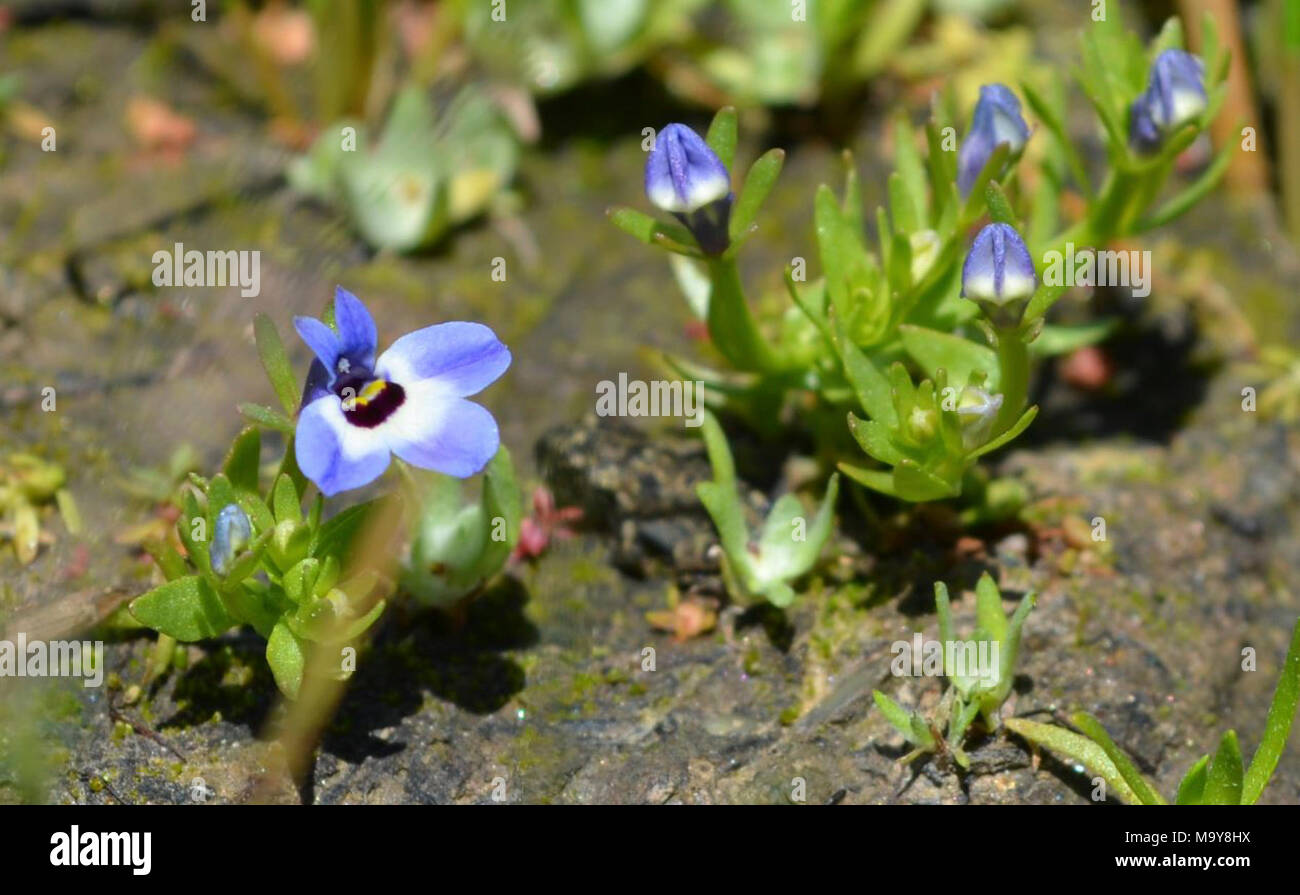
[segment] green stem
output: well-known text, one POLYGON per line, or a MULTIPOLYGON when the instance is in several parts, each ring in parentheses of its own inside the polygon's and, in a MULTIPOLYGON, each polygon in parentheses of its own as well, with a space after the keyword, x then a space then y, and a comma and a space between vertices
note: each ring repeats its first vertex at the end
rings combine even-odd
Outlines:
POLYGON ((1001 434, 1011 427, 1020 417, 1027 401, 1029 378, 1029 359, 1027 346, 1015 327, 999 329, 997 336, 997 353, 1000 371, 1000 389, 1003 396, 1003 402, 993 429, 993 438, 1001 434))
POLYGON ((777 358, 760 333, 746 302, 743 288, 735 260, 727 258, 711 258, 707 261, 711 285, 707 324, 712 342, 722 355, 738 370, 749 372, 777 370, 780 365, 777 358))

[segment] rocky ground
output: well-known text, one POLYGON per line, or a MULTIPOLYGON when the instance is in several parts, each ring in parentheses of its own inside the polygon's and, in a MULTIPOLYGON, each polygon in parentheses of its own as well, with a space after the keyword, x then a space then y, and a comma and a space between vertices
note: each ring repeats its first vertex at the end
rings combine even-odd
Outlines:
MULTIPOLYGON (((150 638, 119 635, 108 646, 109 688, 0 686, 0 801, 41 797, 58 802, 726 802, 789 802, 801 777, 807 802, 1087 803, 1085 775, 1000 734, 977 744, 965 777, 931 762, 911 771, 896 763, 905 746, 870 703, 873 686, 910 705, 933 703, 938 684, 889 676, 890 642, 936 631, 931 583, 949 581, 960 626, 972 624, 974 580, 991 569, 1010 602, 1032 587, 1041 594, 1026 630, 1012 711, 1041 720, 1079 707, 1093 712, 1166 792, 1229 725, 1253 751, 1300 600, 1300 428, 1241 409, 1241 388, 1262 383, 1245 365, 1258 343, 1295 343, 1300 266, 1267 215, 1213 203, 1155 240, 1156 289, 1146 302, 1103 294, 1094 307, 1127 320, 1112 346, 1117 373, 1103 394, 1079 392, 1048 366, 1036 397, 1045 409, 1028 436, 992 464, 1027 484, 1031 502, 1021 522, 963 529, 944 507, 908 512, 874 499, 866 516, 846 499, 842 540, 791 611, 727 614, 716 632, 680 643, 649 626, 644 613, 666 607, 670 587, 716 592, 710 528, 691 490, 709 472, 700 445, 682 430, 641 430, 590 417, 596 381, 653 370, 645 347, 692 352, 686 312, 661 256, 640 249, 602 219, 607 204, 640 204, 640 127, 667 113, 657 108, 607 141, 554 128, 519 177, 526 208, 518 217, 469 226, 436 253, 409 259, 370 254, 331 213, 294 198, 279 176, 285 153, 180 43, 159 42, 131 20, 24 26, 7 36, 6 62, 25 76, 24 97, 58 123, 57 153, 13 143, 0 175, 0 454, 27 449, 64 464, 85 523, 72 537, 52 512, 44 520, 53 539, 29 568, 0 555, 7 620, 88 620, 145 586, 148 569, 120 536, 154 511, 121 486, 133 468, 163 465, 177 445, 191 443, 209 468, 240 426, 236 402, 272 400, 251 344, 251 316, 318 313, 340 281, 369 302, 384 340, 439 319, 477 319, 492 325, 515 353, 512 372, 485 396, 527 477, 587 511, 583 532, 495 582, 460 622, 434 614, 390 613, 360 665, 303 788, 291 786, 263 735, 280 715, 259 639, 251 633, 189 648, 187 668, 140 692, 150 638), (262 249, 262 294, 245 300, 233 289, 153 289, 151 253, 174 244, 262 249), (199 124, 195 145, 176 159, 146 153, 131 142, 121 120, 129 97, 157 94, 199 124), (1258 671, 1242 672, 1242 648, 1256 648, 1258 671), (510 265, 505 284, 489 277, 496 256, 510 265), (43 387, 56 387, 57 411, 41 410, 43 387), (1106 520, 1105 542, 1089 537, 1096 516, 1106 520), (48 790, 29 789, 43 767, 48 790)), ((790 246, 812 258, 811 187, 839 177, 835 147, 814 139, 796 146, 747 259, 749 278, 776 293, 790 246)), ((869 204, 882 200, 876 122, 866 121, 855 140, 869 204)), ((1300 734, 1295 736, 1264 802, 1300 803, 1300 734)), ((774 486, 770 467, 750 469, 755 485, 774 486)))

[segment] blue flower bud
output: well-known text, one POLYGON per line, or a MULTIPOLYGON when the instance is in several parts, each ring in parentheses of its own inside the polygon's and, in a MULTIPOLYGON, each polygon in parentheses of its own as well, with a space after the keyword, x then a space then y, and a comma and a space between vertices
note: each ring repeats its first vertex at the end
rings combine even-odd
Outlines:
POLYGON ((1004 223, 993 223, 984 227, 977 235, 968 253, 962 268, 962 295, 981 304, 994 321, 1001 324, 1017 321, 1025 305, 1036 290, 1036 270, 1029 252, 1022 238, 1014 228, 1004 223))
POLYGON ((1011 157, 1015 157, 1022 151, 1030 135, 1029 127, 1021 114, 1019 101, 1008 87, 995 83, 982 86, 973 115, 972 126, 960 148, 958 156, 958 187, 964 197, 969 192, 997 146, 1006 143, 1010 148, 1011 157))
POLYGON ((1142 153, 1154 153, 1160 148, 1166 136, 1194 119, 1204 111, 1209 101, 1204 84, 1204 66, 1199 58, 1181 50, 1168 49, 1159 54, 1152 66, 1147 88, 1133 103, 1130 109, 1130 144, 1142 153))
POLYGON ((646 164, 645 191, 652 204, 673 214, 688 227, 705 253, 712 255, 721 254, 730 243, 727 230, 733 197, 728 169, 701 137, 685 125, 673 123, 667 125, 659 132, 646 164))
POLYGON ((231 567, 235 554, 247 544, 252 534, 250 522, 247 516, 239 506, 232 503, 222 508, 217 517, 210 552, 212 570, 223 577, 231 567))

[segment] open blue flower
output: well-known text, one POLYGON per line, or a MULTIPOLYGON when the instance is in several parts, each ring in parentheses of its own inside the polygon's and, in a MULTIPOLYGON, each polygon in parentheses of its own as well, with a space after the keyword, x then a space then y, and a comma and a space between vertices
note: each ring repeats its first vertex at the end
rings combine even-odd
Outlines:
POLYGON ((392 453, 414 466, 464 479, 480 471, 499 450, 499 434, 496 422, 485 408, 464 399, 491 384, 508 368, 512 356, 489 327, 476 323, 448 321, 403 335, 376 359, 377 333, 373 319, 359 298, 337 287, 334 305, 336 330, 313 318, 295 317, 294 327, 316 356, 309 373, 296 431, 295 452, 300 470, 328 496, 369 484, 386 470, 392 453))
POLYGON ((1003 223, 990 223, 978 233, 965 259, 962 270, 962 295, 981 304, 989 315, 1002 322, 1011 317, 1017 317, 1036 289, 1036 270, 1031 256, 1023 240, 1015 228, 1003 223))
POLYGON ((1167 49, 1159 54, 1152 66, 1147 89, 1135 100, 1130 109, 1130 143, 1142 153, 1152 153, 1158 150, 1166 136, 1194 119, 1203 112, 1209 102, 1204 84, 1204 66, 1199 58, 1179 49, 1167 49))
POLYGON ((1011 157, 1015 157, 1022 151, 1030 135, 1030 129, 1021 114, 1019 101, 1012 91, 1003 84, 994 83, 981 86, 980 95, 974 110, 971 129, 963 141, 958 154, 958 187, 964 197, 969 192, 997 146, 1006 143, 1010 148, 1011 157))
POLYGON ((720 255, 729 245, 728 226, 733 196, 728 169, 702 138, 693 130, 682 124, 670 123, 660 131, 647 160, 645 172, 645 190, 652 204, 675 215, 690 230, 705 254, 720 255))

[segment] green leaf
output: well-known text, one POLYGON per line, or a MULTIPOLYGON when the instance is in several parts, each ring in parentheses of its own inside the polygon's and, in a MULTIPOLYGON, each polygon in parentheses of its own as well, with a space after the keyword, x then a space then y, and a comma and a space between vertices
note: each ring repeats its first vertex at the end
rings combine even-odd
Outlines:
POLYGON ((1264 734, 1245 775, 1241 799, 1242 804, 1255 804, 1271 777, 1286 746, 1300 699, 1300 621, 1297 621, 1267 717, 1264 734))
POLYGON ((245 402, 239 404, 237 408, 239 413, 251 422, 262 427, 291 434, 295 431, 295 424, 288 416, 267 406, 258 404, 245 402))
POLYGON ((1102 749, 1137 797, 1145 804, 1154 805, 1165 804, 1165 800, 1159 795, 1124 752, 1117 747, 1099 721, 1090 715, 1081 712, 1073 715, 1070 721, 1102 749))
POLYGON ((303 519, 299 494, 290 476, 281 473, 274 483, 271 506, 277 523, 290 522, 301 523, 303 519))
POLYGON ((273 515, 265 502, 256 494, 248 492, 243 492, 237 495, 237 503, 248 516, 255 530, 260 532, 264 532, 274 528, 275 522, 273 515))
POLYGON ((721 485, 734 489, 736 482, 734 463, 725 434, 715 416, 710 411, 705 409, 701 428, 701 434, 704 440, 713 475, 713 480, 721 485))
POLYGON ((1046 357, 1069 353, 1077 349, 1102 342, 1117 328, 1119 322, 1118 317, 1071 326, 1057 325, 1045 325, 1038 337, 1029 345, 1030 353, 1038 357, 1046 357))
POLYGON ((946 205, 957 176, 955 157, 957 153, 944 151, 942 131, 937 123, 933 121, 927 124, 928 166, 930 184, 937 208, 941 208, 946 205))
POLYGON ((1058 726, 1036 722, 1021 718, 1009 718, 1004 720, 1005 727, 1035 745, 1046 748, 1064 758, 1082 765, 1091 773, 1102 778, 1115 796, 1130 804, 1142 803, 1104 750, 1097 744, 1085 737, 1058 726))
POLYGON ((737 142, 738 124, 736 109, 730 105, 720 109, 715 115, 706 134, 705 141, 730 172, 733 166, 737 142))
POLYGON ((830 322, 836 350, 839 355, 845 375, 861 406, 870 418, 890 428, 898 426, 898 419, 892 396, 892 388, 888 379, 858 347, 851 339, 838 315, 834 315, 830 322))
POLYGON ((1017 218, 1003 189, 997 181, 990 181, 985 188, 985 200, 991 219, 995 222, 1009 225, 1017 229, 1021 229, 1017 218))
POLYGON ((621 207, 608 210, 607 214, 613 224, 640 241, 648 245, 657 245, 678 253, 698 257, 702 255, 695 243, 694 238, 685 228, 677 224, 661 222, 650 216, 631 208, 621 207))
POLYGON ((305 643, 291 631, 287 623, 283 620, 276 623, 267 641, 266 657, 278 687, 289 699, 296 699, 300 690, 305 666, 306 650, 305 643))
POLYGON ((1040 285, 1026 307, 1022 325, 1026 327, 1045 315, 1052 305, 1063 295, 1067 288, 1063 283, 1052 286, 1040 285))
POLYGON ((772 189, 781 171, 785 154, 783 149, 771 149, 760 157, 750 168, 732 209, 729 225, 729 235, 732 240, 736 240, 750 228, 757 216, 758 212, 772 189))
POLYGON ((1207 772, 1202 798, 1204 804, 1221 805, 1238 805, 1242 803, 1243 793, 1243 775, 1242 758, 1235 730, 1228 730, 1222 737, 1217 751, 1207 772))
POLYGON ((984 572, 978 580, 976 588, 976 611, 977 627, 983 630, 993 640, 1002 641, 1007 632, 1007 618, 1002 606, 1002 597, 999 589, 988 572, 984 572))
POLYGON ((898 496, 912 502, 926 502, 960 496, 960 483, 947 481, 929 470, 910 460, 905 460, 896 466, 894 474, 894 484, 898 496))
POLYGON ((385 497, 375 499, 343 510, 323 523, 318 530, 310 551, 312 555, 325 560, 332 556, 342 562, 346 559, 356 537, 364 528, 372 513, 381 512, 383 502, 392 498, 385 497))
POLYGON ((313 595, 315 584, 323 565, 319 559, 309 557, 297 563, 284 574, 283 585, 286 596, 294 603, 301 603, 305 597, 313 595))
POLYGON ((245 547, 227 571, 222 588, 223 594, 233 592, 246 579, 254 573, 274 533, 273 528, 264 531, 245 547))
POLYGON ((488 527, 488 538, 479 562, 479 571, 486 577, 492 575, 503 566, 518 541, 523 514, 521 494, 510 454, 503 443, 485 470, 482 497, 483 515, 488 527), (497 528, 497 519, 501 520, 504 538, 499 540, 492 537, 497 528))
POLYGON ((827 292, 831 305, 844 319, 845 325, 851 327, 856 309, 851 306, 849 299, 855 288, 866 285, 874 266, 862 241, 862 234, 851 225, 829 187, 823 184, 816 191, 814 201, 814 222, 820 258, 824 272, 827 292))
POLYGON ((919 717, 907 711, 881 691, 873 690, 873 700, 887 721, 909 742, 932 751, 936 746, 933 736, 923 722, 918 726, 914 723, 919 717))
POLYGON ((211 523, 199 507, 197 499, 193 490, 186 489, 181 500, 183 513, 177 524, 177 533, 192 563, 201 570, 207 570, 210 566, 208 540, 212 532, 211 523), (203 539, 195 539, 194 519, 201 519, 203 526, 203 539))
POLYGON ((183 642, 192 642, 218 636, 236 624, 217 594, 205 578, 194 574, 171 581, 135 599, 129 606, 131 614, 143 624, 183 642))
POLYGON ((254 316, 254 332, 258 353, 267 376, 286 414, 293 416, 298 409, 299 395, 298 384, 283 344, 274 322, 264 312, 254 316))
POLYGON ((1063 111, 1051 103, 1028 82, 1022 81, 1020 85, 1027 102, 1034 113, 1052 134, 1068 165, 1071 173, 1085 197, 1092 197, 1092 190, 1085 166, 1074 141, 1065 129, 1063 111))
POLYGON ((919 229, 919 219, 916 209, 915 198, 908 193, 906 184, 899 172, 895 171, 888 178, 887 185, 890 201, 890 212, 896 237, 903 237, 919 229))
POLYGON ((949 593, 945 583, 940 581, 935 581, 934 586, 936 605, 936 614, 938 619, 940 634, 940 640, 944 643, 954 642, 949 593))
POLYGON ((850 411, 848 415, 848 424, 851 433, 865 453, 877 460, 891 466, 901 463, 907 457, 893 443, 887 427, 875 420, 862 420, 850 411))
POLYGON ((1030 424, 1036 416, 1038 411, 1037 405, 1033 405, 1026 410, 1016 422, 1007 430, 967 455, 968 459, 972 460, 998 449, 1018 437, 1030 424))
POLYGON ((929 377, 934 377, 940 369, 946 369, 949 383, 960 390, 966 384, 972 372, 981 372, 985 374, 985 387, 993 393, 998 389, 1000 374, 996 353, 992 349, 955 335, 904 324, 898 327, 903 346, 929 377))
POLYGON ((1030 591, 1024 596, 1009 620, 1006 631, 1001 640, 999 663, 999 683, 992 693, 992 700, 986 700, 985 705, 999 708, 1010 694, 1014 681, 1014 669, 1017 661, 1024 623, 1036 604, 1036 592, 1030 591))
POLYGON ((1207 766, 1211 757, 1207 754, 1197 761, 1189 770, 1180 783, 1176 797, 1175 804, 1180 805, 1203 805, 1203 795, 1207 774, 1207 766))
POLYGON ((905 232, 913 232, 921 226, 921 222, 926 220, 926 176, 925 167, 915 142, 912 125, 905 112, 899 112, 894 123, 895 167, 899 182, 898 198, 910 207, 901 210, 893 206, 895 194, 891 186, 891 208, 896 225, 900 214, 913 221, 913 226, 907 228, 905 232))
POLYGON ((223 471, 234 489, 238 491, 259 492, 258 477, 261 444, 260 431, 255 427, 250 426, 246 428, 236 437, 223 463, 223 471))
POLYGON ((776 371, 781 369, 782 361, 764 338, 747 304, 743 286, 734 260, 725 257, 707 259, 711 285, 708 308, 707 326, 713 345, 738 371, 776 371))
POLYGON ((892 471, 870 469, 845 462, 839 462, 836 467, 851 479, 866 487, 884 494, 895 497, 900 497, 897 489, 892 471))

